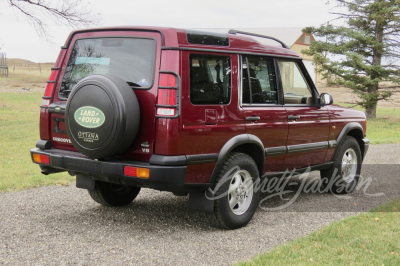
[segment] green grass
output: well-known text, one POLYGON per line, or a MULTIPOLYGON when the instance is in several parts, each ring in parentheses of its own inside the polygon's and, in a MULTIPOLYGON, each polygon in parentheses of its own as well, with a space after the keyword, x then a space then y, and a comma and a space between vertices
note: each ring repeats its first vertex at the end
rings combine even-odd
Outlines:
POLYGON ((268 252, 253 258, 247 262, 242 262, 236 265, 400 265, 400 200, 386 204, 370 212, 336 222, 326 227, 319 231, 284 245, 278 247, 268 252))
MULTIPOLYGON (((367 138, 370 140, 371 144, 400 143, 400 108, 391 108, 377 107, 377 118, 367 120, 367 138)), ((340 105, 348 107, 352 105, 346 104, 340 104, 340 105)), ((365 111, 359 107, 355 107, 356 110, 365 111)))
POLYGON ((0 93, 0 188, 0 192, 9 191, 16 191, 44 185, 52 185, 56 184, 63 185, 69 184, 74 178, 70 177, 67 172, 45 176, 41 174, 39 166, 31 162, 29 150, 34 147, 39 137, 39 107, 41 100, 42 93, 0 93))

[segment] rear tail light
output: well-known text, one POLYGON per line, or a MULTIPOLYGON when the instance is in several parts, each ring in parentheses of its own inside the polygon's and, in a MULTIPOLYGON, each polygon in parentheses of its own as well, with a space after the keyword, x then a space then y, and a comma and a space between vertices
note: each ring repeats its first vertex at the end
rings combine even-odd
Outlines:
POLYGON ((50 161, 49 156, 35 153, 33 153, 33 161, 40 164, 50 164, 50 161))
POLYGON ((163 118, 173 118, 178 117, 179 113, 179 87, 178 89, 179 81, 179 76, 174 73, 168 72, 160 72, 158 92, 157 102, 156 106, 157 110, 156 113, 156 117, 163 118))
POLYGON ((124 166, 124 175, 127 176, 143 178, 149 178, 150 170, 145 168, 141 168, 128 166, 124 166))
POLYGON ((175 106, 177 101, 176 100, 176 90, 174 89, 159 89, 158 96, 157 104, 160 105, 166 105, 175 106))
POLYGON ((56 83, 59 73, 60 68, 52 68, 52 71, 49 79, 47 82, 47 84, 44 95, 42 98, 43 99, 42 102, 41 107, 50 105, 52 96, 53 96, 54 91, 56 83))

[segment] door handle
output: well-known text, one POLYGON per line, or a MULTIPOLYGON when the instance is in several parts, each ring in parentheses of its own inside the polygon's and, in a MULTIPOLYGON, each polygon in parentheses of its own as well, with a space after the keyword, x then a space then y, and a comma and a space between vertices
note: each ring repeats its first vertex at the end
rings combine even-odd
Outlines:
POLYGON ((260 120, 260 117, 256 116, 252 116, 250 117, 246 117, 246 121, 256 121, 260 120))
POLYGON ((288 118, 290 120, 295 120, 300 119, 300 116, 294 115, 289 115, 288 118))

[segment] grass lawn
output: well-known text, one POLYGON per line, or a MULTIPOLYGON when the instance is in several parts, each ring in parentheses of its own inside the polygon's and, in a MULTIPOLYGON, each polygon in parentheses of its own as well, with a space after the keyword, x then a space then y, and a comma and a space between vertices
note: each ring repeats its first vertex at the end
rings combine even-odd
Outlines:
POLYGON ((39 138, 39 106, 41 102, 42 93, 0 93, 0 192, 9 191, 15 191, 44 185, 63 184, 69 184, 74 178, 67 173, 54 174, 46 176, 41 174, 39 166, 31 162, 29 150, 35 147, 36 142, 39 138))
MULTIPOLYGON (((389 108, 377 107, 377 118, 367 120, 367 138, 370 140, 371 144, 400 143, 400 108, 389 108)), ((363 109, 359 107, 353 108, 358 110, 363 111, 363 109)), ((351 106, 348 104, 338 104, 344 106, 351 106)))
POLYGON ((365 213, 336 222, 326 227, 319 231, 276 248, 268 252, 251 259, 251 261, 238 263, 237 265, 344 265, 400 265, 400 200, 386 204, 370 212, 365 213))

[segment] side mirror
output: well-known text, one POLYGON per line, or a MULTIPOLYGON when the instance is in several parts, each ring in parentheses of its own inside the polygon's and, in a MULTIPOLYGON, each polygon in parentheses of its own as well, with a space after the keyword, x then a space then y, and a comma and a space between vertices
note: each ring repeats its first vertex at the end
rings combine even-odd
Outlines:
POLYGON ((320 104, 321 106, 330 105, 333 103, 333 98, 330 94, 326 93, 322 93, 320 96, 320 104))

